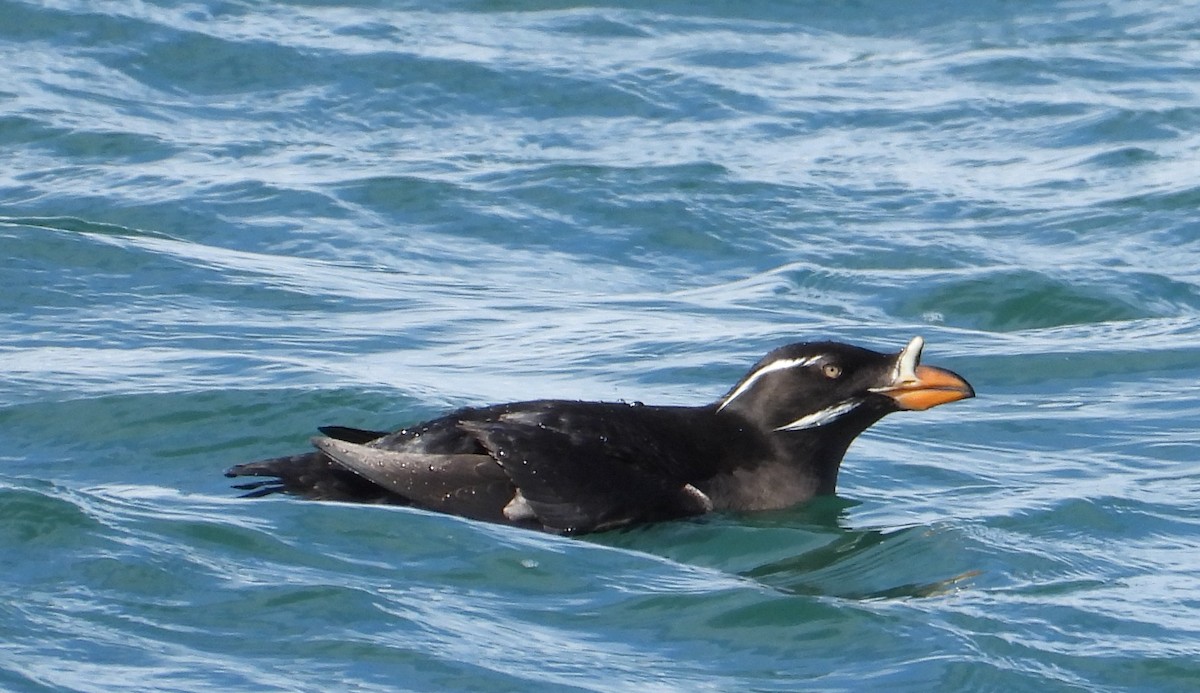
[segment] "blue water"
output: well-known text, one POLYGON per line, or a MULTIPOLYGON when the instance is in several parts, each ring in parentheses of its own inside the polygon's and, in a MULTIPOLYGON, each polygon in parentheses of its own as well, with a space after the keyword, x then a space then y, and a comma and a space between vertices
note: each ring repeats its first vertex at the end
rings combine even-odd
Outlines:
POLYGON ((1196 2, 887 3, 883 2, 334 2, 0 1, 0 689, 15 691, 1196 691, 1200 686, 1200 9, 1196 2), (837 497, 762 515, 727 515, 571 540, 404 509, 237 498, 220 472, 233 463, 304 449, 317 424, 398 427, 460 405, 549 397, 697 404, 715 399, 770 347, 824 337, 895 351, 916 333, 927 338, 926 360, 966 374, 980 398, 881 422, 850 448, 837 497))

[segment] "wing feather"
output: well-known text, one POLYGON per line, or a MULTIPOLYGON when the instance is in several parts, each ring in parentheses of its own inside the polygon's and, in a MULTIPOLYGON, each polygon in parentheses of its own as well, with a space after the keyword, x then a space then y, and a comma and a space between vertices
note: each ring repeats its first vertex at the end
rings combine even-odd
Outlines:
POLYGON ((503 508, 514 497, 515 489, 505 472, 488 454, 431 454, 390 450, 324 437, 313 438, 313 444, 333 461, 381 487, 406 498, 418 506, 433 510, 493 521, 504 521, 503 508))
POLYGON ((510 420, 478 422, 465 422, 461 425, 480 440, 511 479, 536 517, 547 529, 566 534, 600 531, 639 522, 667 519, 702 514, 712 508, 703 494, 685 482, 662 473, 657 473, 614 452, 599 436, 575 436, 544 426, 510 420))

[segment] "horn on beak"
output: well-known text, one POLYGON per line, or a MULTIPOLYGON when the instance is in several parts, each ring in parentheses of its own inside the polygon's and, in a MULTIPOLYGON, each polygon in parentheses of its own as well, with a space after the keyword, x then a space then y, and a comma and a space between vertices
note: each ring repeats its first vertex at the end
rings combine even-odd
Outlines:
POLYGON ((943 404, 976 396, 972 386, 960 376, 948 370, 931 366, 918 365, 925 340, 915 335, 897 356, 889 383, 870 391, 891 397, 902 410, 924 410, 943 404))

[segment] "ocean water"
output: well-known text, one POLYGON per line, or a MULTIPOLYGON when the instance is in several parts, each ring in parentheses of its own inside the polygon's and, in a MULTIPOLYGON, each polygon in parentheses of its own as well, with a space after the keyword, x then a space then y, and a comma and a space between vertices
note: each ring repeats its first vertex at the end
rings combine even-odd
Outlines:
POLYGON ((1196 2, 1074 0, 1021 3, 861 2, 333 2, 0 0, 0 690, 19 691, 1196 691, 1200 686, 1200 9, 1196 2), (980 397, 921 414, 892 415, 858 439, 845 460, 838 495, 781 512, 718 516, 572 540, 411 510, 235 497, 221 471, 235 463, 304 449, 317 424, 399 427, 455 406, 547 397, 699 404, 716 399, 766 350, 791 341, 826 337, 894 351, 917 333, 927 338, 926 360, 964 373, 980 397))

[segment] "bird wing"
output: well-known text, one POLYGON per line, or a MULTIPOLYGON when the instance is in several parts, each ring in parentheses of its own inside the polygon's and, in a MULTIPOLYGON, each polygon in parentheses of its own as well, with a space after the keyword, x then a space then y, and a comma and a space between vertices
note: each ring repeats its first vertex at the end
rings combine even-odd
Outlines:
POLYGON ((317 437, 312 440, 313 445, 338 464, 379 486, 397 494, 424 508, 494 522, 503 522, 502 508, 512 499, 515 490, 505 471, 488 454, 433 454, 390 450, 328 437, 317 437))
POLYGON ((553 427, 536 417, 517 414, 484 421, 464 421, 459 425, 479 440, 508 475, 539 522, 548 530, 568 534, 605 530, 638 522, 660 520, 701 514, 712 509, 710 500, 695 487, 638 458, 637 452, 607 442, 609 438, 593 426, 586 435, 553 427))

